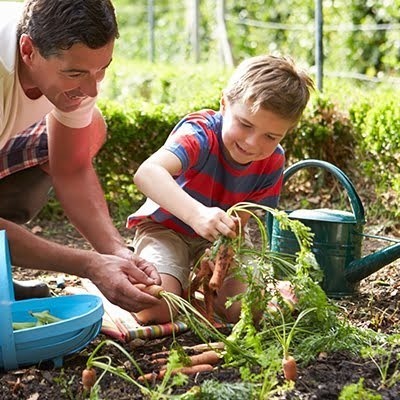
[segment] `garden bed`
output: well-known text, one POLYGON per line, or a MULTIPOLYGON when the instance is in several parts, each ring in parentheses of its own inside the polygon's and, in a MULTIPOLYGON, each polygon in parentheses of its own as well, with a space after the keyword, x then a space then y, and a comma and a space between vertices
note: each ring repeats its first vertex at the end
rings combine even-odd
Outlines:
MULTIPOLYGON (((330 354, 320 353, 309 365, 299 365, 299 377, 293 389, 276 393, 267 398, 286 399, 337 399, 343 387, 351 383, 357 383, 360 378, 364 378, 364 387, 376 390, 385 399, 398 399, 400 395, 400 380, 396 374, 398 351, 398 346, 386 357, 371 359, 340 352, 330 354)), ((62 369, 54 369, 50 362, 40 365, 0 374, 0 399, 82 399, 81 373, 91 352, 106 336, 100 336, 81 353, 66 357, 62 369)), ((388 333, 399 333, 400 312, 398 308, 400 297, 400 262, 398 260, 362 281, 359 293, 351 297, 337 302, 343 312, 354 325, 388 333)), ((51 236, 53 240, 72 246, 83 247, 87 245, 65 221, 55 222, 37 221, 30 227, 40 235, 51 236)), ((107 374, 101 381, 100 399, 144 399, 138 388, 117 377, 107 374)), ((145 372, 149 367, 149 355, 154 352, 169 348, 172 338, 169 337, 144 341, 138 339, 124 346, 133 356, 145 372)), ((220 365, 211 372, 206 372, 190 378, 188 383, 183 387, 174 389, 173 394, 183 393, 191 387, 211 379, 222 382, 241 383, 239 369, 225 368, 220 365)), ((101 353, 111 357, 115 366, 124 366, 128 372, 132 367, 125 357, 112 346, 102 347, 101 353)), ((177 341, 182 345, 191 346, 200 342, 191 331, 178 335, 177 341)), ((52 273, 38 273, 34 275, 47 281, 55 292, 61 294, 61 290, 56 288, 57 275, 52 273)), ((371 232, 398 236, 395 224, 387 231, 386 227, 377 225, 367 227, 371 232)), ((383 245, 367 239, 364 243, 364 253, 368 254, 383 245)), ((32 279, 32 274, 16 269, 13 275, 19 279, 32 279)), ((66 276, 67 285, 79 285, 79 279, 66 276)), ((122 230, 122 234, 128 239, 131 232, 122 230)), ((278 376, 279 383, 283 383, 283 376, 278 376)), ((235 394, 240 392, 238 387, 235 394)))

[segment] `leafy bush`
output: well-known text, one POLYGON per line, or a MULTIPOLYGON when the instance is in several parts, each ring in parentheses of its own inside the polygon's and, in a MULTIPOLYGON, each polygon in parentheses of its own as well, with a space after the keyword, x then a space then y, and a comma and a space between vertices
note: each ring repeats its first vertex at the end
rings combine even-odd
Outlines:
POLYGON ((162 105, 151 106, 147 104, 141 104, 132 102, 122 105, 115 102, 109 102, 101 101, 99 106, 103 113, 108 127, 108 136, 106 144, 99 153, 95 162, 96 168, 106 193, 106 197, 114 216, 124 219, 134 208, 136 203, 142 199, 141 195, 137 193, 133 181, 133 175, 138 166, 142 162, 162 145, 169 133, 180 117, 172 109, 162 105))
MULTIPOLYGON (((136 189, 132 179, 137 166, 161 146, 176 123, 188 112, 205 108, 218 109, 221 93, 230 73, 219 66, 160 65, 125 61, 114 64, 107 75, 99 104, 108 125, 108 140, 96 159, 96 167, 114 218, 118 221, 124 221, 128 213, 137 208, 143 197, 136 189)), ((326 85, 326 92, 314 95, 297 128, 286 137, 282 144, 286 151, 289 165, 301 159, 314 158, 331 162, 348 174, 360 191, 366 205, 374 205, 381 213, 386 210, 387 215, 399 215, 395 200, 400 194, 399 162, 400 152, 400 111, 395 105, 393 88, 382 90, 373 90, 370 86, 362 87, 335 80, 326 85), (376 196, 366 199, 363 190, 368 185, 371 189, 365 193, 376 191, 376 196)), ((318 187, 329 187, 324 180, 318 187)))
POLYGON ((100 95, 102 99, 114 100, 123 103, 134 99, 155 104, 169 104, 176 108, 183 108, 184 112, 193 111, 198 107, 205 108, 214 108, 218 106, 222 90, 228 79, 230 73, 220 65, 200 64, 195 65, 186 63, 174 65, 146 63, 123 59, 116 59, 111 65, 102 86, 100 95))
POLYGON ((388 98, 381 96, 372 103, 365 100, 354 106, 351 111, 351 117, 355 127, 358 131, 360 136, 359 145, 361 162, 359 167, 367 178, 374 183, 376 191, 379 196, 379 203, 383 204, 384 208, 393 212, 395 216, 400 216, 400 211, 395 205, 400 193, 400 111, 396 101, 392 98, 388 98))
POLYGON ((308 158, 324 160, 332 163, 344 170, 349 170, 350 164, 354 159, 357 140, 356 134, 348 115, 339 108, 327 95, 319 94, 313 98, 311 106, 307 108, 297 128, 285 138, 283 143, 289 163, 308 158))

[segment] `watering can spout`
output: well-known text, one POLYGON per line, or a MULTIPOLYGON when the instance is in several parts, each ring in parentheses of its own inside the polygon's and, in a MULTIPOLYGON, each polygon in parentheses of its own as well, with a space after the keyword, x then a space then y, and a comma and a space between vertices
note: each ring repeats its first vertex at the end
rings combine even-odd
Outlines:
POLYGON ((348 281, 353 283, 358 282, 387 265, 394 261, 400 257, 400 243, 398 243, 362 258, 361 259, 352 261, 348 266, 345 273, 345 276, 348 281))

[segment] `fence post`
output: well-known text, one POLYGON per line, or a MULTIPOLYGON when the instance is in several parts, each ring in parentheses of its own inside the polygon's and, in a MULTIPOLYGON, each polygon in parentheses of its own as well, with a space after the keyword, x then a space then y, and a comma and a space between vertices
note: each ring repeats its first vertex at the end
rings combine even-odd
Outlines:
POLYGON ((317 86, 318 90, 322 92, 323 88, 323 27, 323 17, 322 0, 315 0, 315 54, 316 76, 317 86))
POLYGON ((232 52, 230 45, 226 28, 225 19, 225 0, 217 0, 216 7, 217 32, 217 36, 219 39, 220 50, 224 64, 229 67, 233 67, 234 63, 233 59, 232 52))
POLYGON ((155 40, 154 36, 155 22, 154 0, 148 0, 147 4, 148 14, 149 37, 149 61, 153 63, 155 60, 155 40))
POLYGON ((187 0, 187 23, 188 27, 191 47, 194 57, 196 63, 200 63, 200 36, 199 32, 200 8, 200 0, 187 0))

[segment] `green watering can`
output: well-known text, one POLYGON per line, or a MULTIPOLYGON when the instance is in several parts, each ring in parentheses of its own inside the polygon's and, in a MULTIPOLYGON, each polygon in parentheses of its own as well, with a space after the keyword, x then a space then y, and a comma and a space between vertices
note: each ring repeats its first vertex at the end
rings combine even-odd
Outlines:
MULTIPOLYGON (((363 234, 363 227, 365 223, 364 209, 359 197, 350 179, 337 167, 324 161, 310 159, 295 163, 284 172, 284 183, 295 173, 302 168, 313 167, 322 168, 332 173, 345 188, 350 201, 352 212, 330 209, 316 209, 312 210, 304 209, 288 211, 289 217, 301 221, 304 225, 309 226, 314 235, 312 250, 324 274, 322 286, 328 297, 339 298, 352 295, 357 291, 361 280, 400 257, 400 240, 398 240, 363 234), (361 257, 362 241, 363 237, 371 237, 391 241, 397 243, 362 258, 361 257)), ((268 212, 266 220, 270 241, 270 247, 272 251, 289 254, 295 254, 299 249, 298 242, 291 231, 280 229, 278 221, 268 212)))

